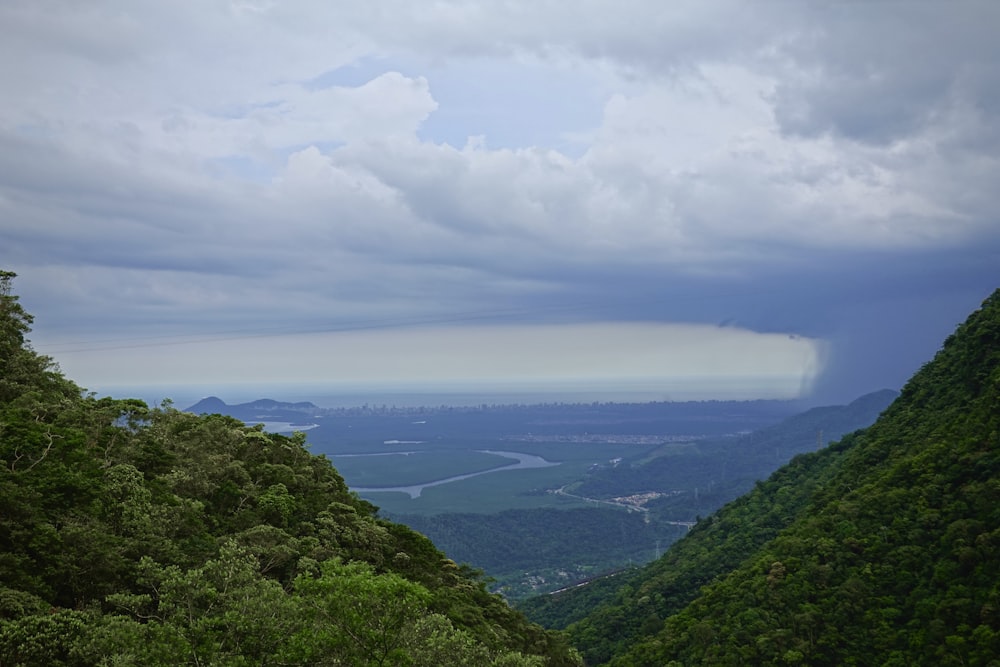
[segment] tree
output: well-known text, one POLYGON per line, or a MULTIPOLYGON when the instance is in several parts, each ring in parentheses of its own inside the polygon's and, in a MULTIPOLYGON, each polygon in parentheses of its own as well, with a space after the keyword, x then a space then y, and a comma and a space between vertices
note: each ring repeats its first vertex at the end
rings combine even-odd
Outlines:
POLYGON ((393 573, 377 574, 369 564, 357 562, 345 564, 335 559, 323 563, 319 577, 300 575, 295 582, 295 591, 303 600, 305 608, 312 621, 312 626, 298 634, 293 642, 295 657, 312 663, 326 656, 335 656, 345 664, 380 666, 409 664, 407 649, 414 625, 427 611, 430 594, 424 587, 393 573))
POLYGON ((12 281, 17 276, 14 272, 0 270, 0 404, 11 401, 29 389, 34 389, 49 393, 55 391, 77 396, 81 393, 78 387, 61 376, 51 358, 37 354, 30 347, 27 335, 30 331, 33 318, 19 303, 19 296, 12 294, 12 281))

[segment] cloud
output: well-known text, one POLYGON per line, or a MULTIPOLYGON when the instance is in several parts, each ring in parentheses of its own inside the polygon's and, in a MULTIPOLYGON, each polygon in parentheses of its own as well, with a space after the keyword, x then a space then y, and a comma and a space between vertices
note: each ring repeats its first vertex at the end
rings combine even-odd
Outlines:
POLYGON ((65 346, 64 363, 71 372, 92 378, 99 388, 117 385, 140 385, 152 375, 162 384, 191 384, 220 377, 249 384, 264 384, 277 376, 294 383, 322 383, 390 389, 418 386, 434 388, 459 387, 481 393, 519 386, 535 389, 589 391, 595 396, 610 389, 644 392, 647 397, 661 398, 668 393, 680 398, 745 397, 749 385, 749 396, 794 397, 814 381, 820 369, 822 345, 815 340, 704 326, 633 323, 606 324, 469 326, 461 328, 434 326, 328 332, 277 337, 255 335, 139 342, 120 341, 89 346, 65 346), (103 360, 110 349, 126 363, 128 373, 110 372, 103 360))
POLYGON ((810 135, 830 132, 857 141, 884 145, 918 134, 947 119, 949 107, 957 103, 980 106, 981 100, 993 98, 1000 73, 994 53, 994 35, 990 25, 1000 18, 999 8, 983 3, 961 7, 927 4, 915 5, 901 12, 886 3, 873 3, 862 7, 830 4, 816 7, 815 25, 807 38, 789 43, 788 54, 795 62, 786 81, 776 91, 776 109, 784 130, 810 135))
MULTIPOLYGON (((19 272, 25 303, 37 313, 41 341, 145 336, 257 330, 296 333, 375 322, 405 325, 490 316, 524 323, 671 322, 718 323, 839 340, 836 356, 903 332, 877 323, 876 311, 927 331, 953 316, 945 301, 971 308, 995 282, 998 251, 1000 64, 992 28, 1000 17, 992 4, 861 5, 712 2, 583 2, 569 10, 560 2, 446 3, 93 2, 85 4, 51 1, 0 6, 0 230, 3 264, 19 272), (871 332, 844 321, 862 312, 871 332), (935 306, 917 309, 915 294, 935 306)), ((926 342, 889 366, 909 367, 928 351, 926 342)))

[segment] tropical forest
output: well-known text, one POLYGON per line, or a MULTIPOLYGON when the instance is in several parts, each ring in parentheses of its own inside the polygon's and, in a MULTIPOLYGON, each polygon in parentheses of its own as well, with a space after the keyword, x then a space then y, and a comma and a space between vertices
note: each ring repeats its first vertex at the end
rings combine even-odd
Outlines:
POLYGON ((0 275, 0 624, 0 666, 122 665, 494 665, 501 666, 579 665, 579 657, 559 633, 543 630, 486 588, 480 572, 451 561, 425 537, 404 526, 379 518, 374 506, 352 494, 328 460, 310 453, 304 435, 280 436, 223 415, 196 416, 165 405, 151 407, 137 400, 94 397, 61 374, 53 360, 34 352, 27 339, 32 319, 12 292, 13 273, 0 275))
MULTIPOLYGON (((498 532, 509 534, 516 569, 530 566, 526 555, 548 548, 525 513, 509 512, 488 528, 473 514, 442 519, 408 516, 408 525, 387 516, 351 488, 328 457, 313 452, 306 432, 283 435, 225 414, 200 414, 130 398, 98 397, 63 375, 55 360, 35 351, 29 341, 32 319, 15 294, 13 272, 0 274, 0 666, 247 665, 455 666, 918 665, 1000 665, 1000 290, 988 298, 896 395, 881 394, 864 405, 885 408, 872 425, 798 454, 775 470, 763 461, 775 447, 766 432, 744 445, 761 478, 754 484, 728 486, 717 509, 700 516, 650 563, 514 602, 496 593, 478 564, 494 562, 482 546, 498 532), (453 559, 424 534, 440 535, 453 559)), ((610 467, 594 471, 574 493, 609 497, 689 473, 675 461, 655 459, 648 467, 610 467)), ((813 413, 784 427, 811 432, 820 417, 813 413)), ((637 534, 649 521, 637 514, 628 521, 637 534)), ((571 526, 580 508, 562 514, 571 526)))

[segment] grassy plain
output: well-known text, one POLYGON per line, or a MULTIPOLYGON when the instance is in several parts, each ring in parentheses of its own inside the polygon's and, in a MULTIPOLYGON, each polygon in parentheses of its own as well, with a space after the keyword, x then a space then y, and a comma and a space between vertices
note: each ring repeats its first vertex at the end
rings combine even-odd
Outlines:
POLYGON ((366 492, 361 495, 391 514, 422 514, 429 515, 454 512, 492 513, 510 509, 579 507, 586 504, 578 500, 546 492, 574 480, 580 474, 578 466, 559 466, 545 468, 525 469, 496 472, 425 489, 418 498, 411 498, 404 493, 366 492))
POLYGON ((489 470, 509 465, 514 462, 509 458, 473 450, 442 450, 406 451, 367 455, 335 455, 331 457, 332 462, 351 487, 404 486, 425 483, 459 475, 489 470))
MULTIPOLYGON (((590 506, 586 501, 553 493, 557 489, 581 479, 593 465, 611 465, 609 461, 625 456, 640 457, 650 450, 649 446, 588 443, 499 442, 493 444, 493 448, 533 454, 559 464, 551 467, 503 470, 424 489, 418 498, 410 498, 406 493, 365 491, 361 495, 391 514, 422 514, 427 515, 454 512, 492 513, 510 509, 553 508, 557 509, 590 506)), ((457 461, 470 452, 440 450, 431 453, 445 458, 452 457, 457 461)), ((359 482, 342 470, 348 484, 354 486, 367 486, 359 482)), ((363 457, 364 460, 389 457, 363 457)), ((444 478, 452 475, 440 474, 437 478, 444 478)), ((511 459, 502 459, 507 464, 511 459)))
POLYGON ((622 469, 663 456, 678 456, 691 447, 676 442, 678 438, 732 433, 775 421, 790 407, 769 403, 704 403, 697 404, 603 405, 556 405, 501 407, 480 410, 434 409, 419 412, 388 410, 349 410, 311 417, 319 426, 307 434, 313 453, 327 455, 351 488, 412 486, 479 472, 473 477, 426 488, 414 499, 408 493, 366 490, 358 493, 390 514, 431 515, 455 512, 489 514, 511 509, 590 507, 586 500, 554 493, 565 486, 570 491, 597 470, 622 469), (499 470, 515 462, 484 450, 530 454, 556 464, 546 467, 499 470))

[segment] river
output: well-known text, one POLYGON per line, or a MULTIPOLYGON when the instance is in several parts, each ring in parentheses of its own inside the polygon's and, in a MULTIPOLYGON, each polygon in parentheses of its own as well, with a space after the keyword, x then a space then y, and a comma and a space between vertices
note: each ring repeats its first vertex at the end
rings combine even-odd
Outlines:
MULTIPOLYGON (((538 456, 524 453, 492 450, 475 450, 482 453, 491 454, 517 460, 517 463, 481 471, 459 475, 424 483, 407 486, 381 487, 352 487, 351 490, 360 493, 383 492, 400 492, 408 494, 412 498, 418 498, 425 488, 441 485, 482 475, 511 470, 549 467, 559 465, 559 462, 550 462, 538 456)), ((373 455, 383 455, 386 453, 378 453, 373 455)))

